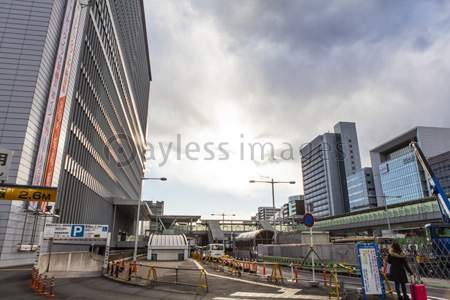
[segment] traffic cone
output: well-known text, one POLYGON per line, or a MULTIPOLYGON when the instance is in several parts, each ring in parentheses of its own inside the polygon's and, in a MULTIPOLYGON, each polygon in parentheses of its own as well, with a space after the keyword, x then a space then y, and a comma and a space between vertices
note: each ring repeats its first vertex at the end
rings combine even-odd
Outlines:
POLYGON ((46 288, 47 279, 47 275, 45 275, 44 280, 42 291, 40 294, 41 295, 46 295, 47 293, 45 292, 46 288))
POLYGON ((41 284, 41 274, 39 274, 37 287, 36 292, 42 292, 41 288, 40 290, 41 284))
POLYGON ((51 280, 50 292, 48 296, 46 297, 55 297, 54 293, 53 295, 54 285, 54 277, 52 277, 51 280))

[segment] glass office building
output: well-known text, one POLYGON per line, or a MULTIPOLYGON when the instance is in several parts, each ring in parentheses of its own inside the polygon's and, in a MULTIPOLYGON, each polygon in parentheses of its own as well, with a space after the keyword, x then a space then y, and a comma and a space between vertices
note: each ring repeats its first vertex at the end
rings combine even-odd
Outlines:
POLYGON ((430 166, 434 172, 436 177, 445 193, 450 193, 450 151, 449 151, 442 154, 432 157, 428 160, 430 166))
POLYGON ((371 150, 370 154, 377 198, 378 206, 408 201, 429 196, 430 194, 428 183, 422 167, 411 150, 409 145, 413 139, 418 143, 427 159, 440 154, 447 152, 450 147, 450 128, 423 127, 421 126, 412 129, 394 138, 371 150))
POLYGON ((347 178, 347 184, 349 199, 350 211, 355 211, 370 208, 377 207, 376 199, 375 190, 373 179, 372 168, 363 168, 362 170, 348 177, 347 178))
POLYGON ((381 183, 383 194, 386 200, 387 205, 425 197, 429 194, 427 185, 425 183, 424 185, 425 179, 422 168, 416 158, 414 152, 412 152, 409 146, 407 146, 388 155, 388 160, 381 164, 379 167, 381 183))

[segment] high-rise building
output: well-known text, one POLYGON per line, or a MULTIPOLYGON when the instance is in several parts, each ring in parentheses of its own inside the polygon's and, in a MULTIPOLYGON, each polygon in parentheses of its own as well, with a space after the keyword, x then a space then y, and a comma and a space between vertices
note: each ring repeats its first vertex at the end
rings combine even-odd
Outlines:
POLYGON ((282 205, 281 210, 281 217, 284 218, 289 217, 289 203, 286 203, 282 205))
POLYGON ((151 211, 153 215, 157 215, 161 216, 164 215, 164 201, 143 201, 147 204, 151 211))
POLYGON ((347 177, 347 186, 349 198, 350 210, 351 212, 364 209, 372 208, 377 206, 376 196, 375 192, 375 188, 373 178, 372 168, 364 168, 354 174, 347 177))
POLYGON ((291 196, 288 198, 289 212, 289 216, 296 215, 303 215, 305 214, 304 195, 293 195, 295 196, 291 196))
POLYGON ((272 220, 273 222, 274 217, 274 213, 276 218, 277 217, 280 215, 281 209, 276 207, 274 211, 273 207, 258 207, 258 220, 272 220))
POLYGON ((429 158, 428 161, 430 166, 434 172, 436 177, 445 193, 450 193, 450 151, 446 152, 429 158))
POLYGON ((371 150, 370 153, 378 205, 391 204, 398 203, 430 196, 430 192, 425 174, 421 165, 416 158, 409 145, 412 140, 417 141, 427 159, 445 152, 450 148, 450 128, 424 127, 420 126, 412 129, 394 138, 371 150))
POLYGON ((334 126, 335 133, 325 133, 317 137, 300 150, 301 156, 304 190, 305 206, 313 207, 311 211, 316 217, 321 217, 338 215, 350 211, 346 180, 347 177, 361 170, 361 166, 357 136, 355 123, 347 122, 340 122, 334 126))
MULTIPOLYGON (((134 232, 134 214, 125 213, 126 209, 115 209, 115 199, 136 205, 141 193, 141 180, 144 169, 150 81, 151 77, 143 4, 142 0, 119 1, 115 0, 78 1, 74 0, 42 0, 18 1, 6 0, 0 4, 0 104, 2 108, 0 122, 0 148, 14 150, 10 174, 7 184, 57 187, 57 202, 50 205, 59 210, 60 219, 47 218, 47 222, 79 224, 107 224, 115 237, 119 230, 123 232, 134 232)), ((32 263, 36 253, 20 246, 29 244, 32 251, 45 221, 38 213, 46 204, 1 201, 0 209, 0 266, 32 263), (28 218, 26 211, 35 210, 28 218)))

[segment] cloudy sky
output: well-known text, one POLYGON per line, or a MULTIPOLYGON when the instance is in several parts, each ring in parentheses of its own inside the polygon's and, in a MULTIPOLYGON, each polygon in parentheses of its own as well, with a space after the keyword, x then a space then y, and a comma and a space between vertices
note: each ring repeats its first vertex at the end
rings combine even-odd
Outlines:
POLYGON ((300 158, 298 148, 324 132, 331 131, 338 121, 356 122, 363 167, 370 167, 369 150, 415 126, 450 127, 450 1, 392 1, 258 0, 229 1, 223 0, 144 0, 153 79, 151 87, 148 142, 150 150, 146 176, 168 178, 167 182, 147 181, 144 186, 143 199, 165 201, 166 214, 192 214, 210 218, 211 213, 237 214, 236 218, 248 218, 257 211, 257 206, 272 206, 270 184, 250 184, 249 179, 262 180, 297 181, 296 185, 280 184, 275 186, 276 207, 286 203, 288 196, 303 193, 300 158), (258 147, 250 148, 256 143, 269 143, 262 158, 258 147), (269 148, 272 144, 274 149, 273 157, 269 148))

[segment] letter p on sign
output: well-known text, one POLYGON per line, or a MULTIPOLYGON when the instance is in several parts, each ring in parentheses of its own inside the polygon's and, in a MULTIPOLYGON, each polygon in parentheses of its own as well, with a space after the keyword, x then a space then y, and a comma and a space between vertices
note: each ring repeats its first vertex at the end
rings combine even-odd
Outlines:
POLYGON ((71 236, 72 237, 76 237, 83 238, 84 236, 84 230, 85 226, 83 225, 72 225, 71 236))

